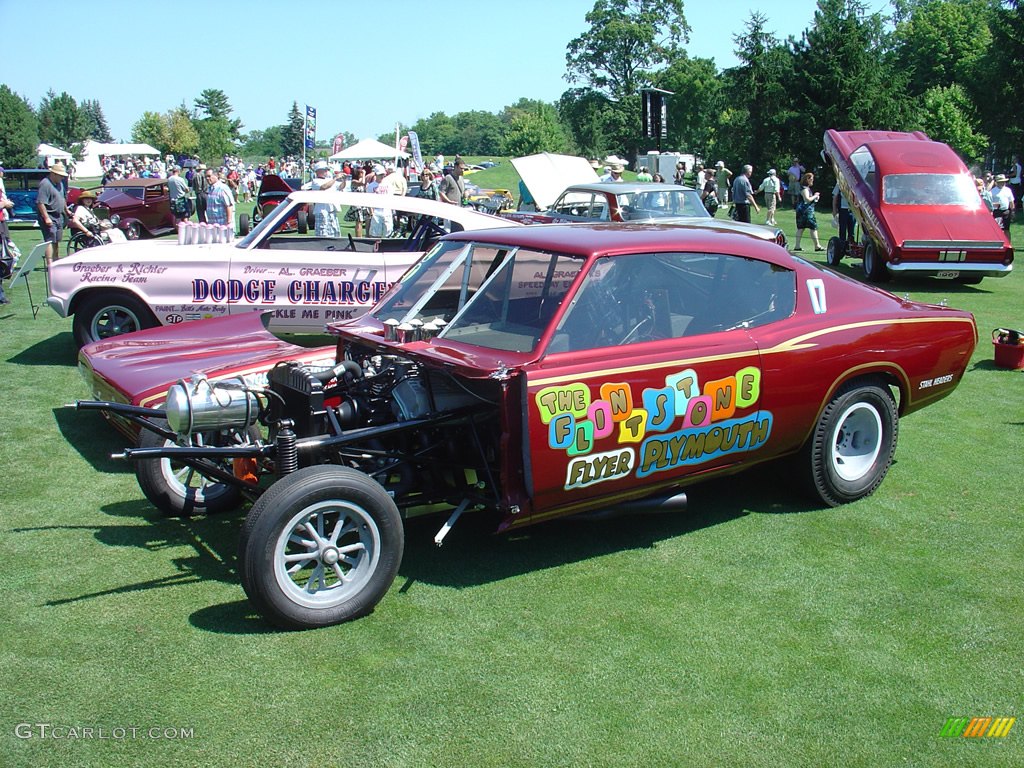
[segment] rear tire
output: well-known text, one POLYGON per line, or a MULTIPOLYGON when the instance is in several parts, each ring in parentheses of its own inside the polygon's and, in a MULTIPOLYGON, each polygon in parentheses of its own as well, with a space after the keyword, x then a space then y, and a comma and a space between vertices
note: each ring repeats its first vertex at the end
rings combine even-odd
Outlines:
POLYGON ((879 257, 878 252, 873 242, 869 241, 864 247, 863 265, 864 273, 867 279, 872 282, 886 282, 889 276, 883 260, 879 257))
POLYGON ((404 548, 404 531, 399 510, 383 487, 361 471, 332 465, 318 465, 301 469, 277 481, 252 507, 242 529, 239 547, 239 568, 242 586, 254 606, 268 621, 287 630, 322 627, 348 621, 370 613, 390 587, 398 571, 404 548))
POLYGON ((853 382, 841 388, 822 412, 814 431, 803 451, 801 463, 808 489, 830 507, 862 499, 874 492, 884 478, 891 464, 898 438, 898 415, 895 401, 887 386, 879 382, 853 382))

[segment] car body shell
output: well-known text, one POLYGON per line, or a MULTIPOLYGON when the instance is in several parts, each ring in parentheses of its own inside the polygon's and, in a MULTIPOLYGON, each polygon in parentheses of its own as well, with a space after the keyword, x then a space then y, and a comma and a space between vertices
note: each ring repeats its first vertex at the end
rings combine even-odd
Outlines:
MULTIPOLYGON (((302 185, 302 180, 297 178, 283 177, 276 174, 265 173, 261 179, 254 208, 252 214, 252 223, 257 223, 270 214, 273 208, 285 201, 292 192, 300 189, 302 185)), ((298 228, 298 217, 307 212, 305 206, 294 212, 282 225, 279 231, 293 231, 298 228)))
POLYGON ((50 269, 50 294, 46 303, 64 318, 75 313, 88 298, 99 296, 133 296, 145 303, 161 325, 270 309, 273 313, 271 328, 278 332, 321 333, 326 321, 352 317, 370 307, 421 255, 425 246, 414 238, 335 238, 280 236, 295 221, 296 213, 313 203, 392 209, 423 217, 449 219, 456 228, 475 229, 509 226, 503 219, 430 200, 361 193, 299 191, 289 195, 284 205, 278 206, 248 236, 232 243, 182 244, 170 239, 118 243, 87 249, 56 262, 50 269))
POLYGON ((864 233, 878 251, 890 275, 910 274, 946 277, 999 277, 1012 272, 1013 250, 999 226, 974 189, 973 178, 964 163, 947 145, 932 141, 922 132, 846 131, 828 130, 824 137, 825 151, 835 170, 839 186, 864 233), (925 188, 930 179, 951 179, 951 185, 971 191, 958 203, 942 204, 936 193, 925 188), (894 176, 902 181, 899 188, 894 183, 894 176), (921 186, 915 193, 915 183, 921 186))
MULTIPOLYGON (((500 528, 504 529, 673 491, 705 477, 735 472, 754 464, 794 453, 806 444, 827 403, 847 384, 866 380, 881 382, 898 392, 899 414, 907 415, 951 393, 963 375, 978 338, 973 316, 966 312, 902 299, 801 259, 770 242, 745 235, 674 226, 624 225, 554 225, 451 234, 442 241, 445 248, 474 243, 524 254, 557 254, 579 268, 547 323, 536 331, 535 343, 518 350, 480 346, 446 330, 431 339, 389 340, 381 314, 402 286, 397 286, 374 310, 354 320, 328 325, 338 339, 338 359, 357 348, 376 355, 396 355, 414 364, 490 388, 499 425, 500 528), (662 254, 722 259, 724 264, 752 266, 777 278, 775 293, 755 288, 751 297, 779 308, 771 320, 671 337, 571 351, 560 346, 561 323, 573 312, 587 279, 623 258, 649 259, 662 254), (685 461, 668 460, 669 445, 701 432, 700 445, 685 461), (699 398, 715 415, 698 426, 693 415, 699 398), (726 449, 725 434, 745 436, 726 449)), ((158 405, 170 384, 198 369, 215 378, 266 367, 294 355, 324 356, 330 351, 281 346, 255 314, 153 330, 83 348, 79 365, 96 397, 143 405, 158 405)), ((728 305, 743 289, 739 274, 729 271, 705 297, 707 307, 728 305)), ((629 299, 611 295, 608 314, 629 299)), ((532 301, 542 297, 528 286, 523 296, 532 301)), ((413 269, 402 282, 416 279, 413 269)))

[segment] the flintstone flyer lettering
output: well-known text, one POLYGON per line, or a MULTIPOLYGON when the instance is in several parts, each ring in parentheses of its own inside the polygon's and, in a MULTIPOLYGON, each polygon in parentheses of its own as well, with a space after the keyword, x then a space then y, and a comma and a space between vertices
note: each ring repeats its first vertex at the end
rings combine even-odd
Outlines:
POLYGON ((581 488, 634 474, 639 478, 689 465, 697 465, 728 454, 755 450, 766 442, 772 429, 772 413, 760 410, 737 418, 737 412, 755 406, 760 398, 761 370, 756 367, 745 367, 728 377, 701 382, 695 369, 687 369, 666 376, 664 387, 642 389, 638 394, 628 383, 603 383, 598 388, 596 399, 587 383, 574 383, 543 388, 534 397, 542 422, 548 426, 548 444, 553 450, 564 451, 569 458, 564 489, 581 488))

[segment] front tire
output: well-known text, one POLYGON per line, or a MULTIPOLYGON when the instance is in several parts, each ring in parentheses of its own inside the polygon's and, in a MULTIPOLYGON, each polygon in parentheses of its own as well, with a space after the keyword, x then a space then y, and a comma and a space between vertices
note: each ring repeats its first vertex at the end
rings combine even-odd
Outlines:
POLYGON ((302 468, 278 481, 253 505, 243 527, 239 548, 239 566, 242 586, 253 605, 269 622, 286 629, 316 628, 348 621, 370 613, 387 591, 396 576, 405 545, 401 516, 394 502, 382 486, 363 473, 353 469, 328 464, 302 468))
POLYGON ((86 299, 75 313, 73 323, 73 336, 78 347, 100 340, 157 326, 158 322, 150 310, 141 300, 130 294, 97 295, 86 299))
POLYGON ((141 239, 142 235, 142 230, 141 225, 137 222, 130 222, 124 229, 126 238, 131 241, 136 241, 141 239))
POLYGON ((249 214, 241 214, 239 217, 239 235, 244 237, 250 232, 251 226, 249 214))
MULTIPOLYGON (((231 510, 238 506, 242 498, 241 489, 236 486, 207 479, 189 466, 164 458, 137 461, 135 470, 138 483, 147 499, 166 517, 189 517, 202 514, 213 514, 231 510)), ((253 444, 262 437, 254 426, 246 433, 240 433, 234 430, 220 433, 204 433, 198 436, 195 445, 218 446, 253 444)), ((140 435, 139 447, 148 448, 175 445, 174 441, 164 439, 157 433, 144 429, 140 435)), ((230 460, 225 463, 225 468, 230 470, 231 464, 230 460)))
POLYGON ((801 461, 809 489, 830 507, 862 499, 874 492, 884 478, 891 464, 898 438, 898 415, 895 401, 887 386, 879 382, 866 384, 854 382, 841 388, 824 409, 807 444, 801 461))

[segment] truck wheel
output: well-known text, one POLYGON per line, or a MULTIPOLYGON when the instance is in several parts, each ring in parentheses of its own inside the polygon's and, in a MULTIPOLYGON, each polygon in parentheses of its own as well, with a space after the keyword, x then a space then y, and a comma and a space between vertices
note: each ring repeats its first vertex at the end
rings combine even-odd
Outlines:
POLYGON ((837 237, 831 237, 827 244, 826 256, 827 264, 832 267, 837 267, 841 262, 843 256, 842 241, 837 237))
POLYGON ((884 260, 880 259, 874 243, 869 241, 864 247, 863 265, 864 273, 867 279, 872 282, 884 282, 888 280, 888 273, 885 267, 884 260))
POLYGON ((801 462, 810 490, 828 505, 835 506, 863 498, 874 492, 887 473, 897 444, 898 420, 896 404, 888 387, 880 383, 854 383, 842 387, 825 408, 805 448, 801 462))
POLYGON ((80 347, 96 341, 157 326, 159 323, 147 306, 137 297, 125 293, 109 295, 100 295, 91 297, 85 300, 75 313, 73 323, 73 334, 76 344, 80 347))
MULTIPOLYGON (((135 469, 138 483, 147 499, 166 517, 189 517, 202 514, 214 514, 235 508, 242 499, 241 489, 236 486, 208 479, 189 466, 164 458, 137 461, 135 469)), ((205 433, 195 436, 194 445, 219 446, 253 444, 261 439, 260 431, 253 426, 245 434, 235 431, 205 433)), ((145 429, 140 434, 139 447, 148 448, 177 444, 145 429)), ((223 463, 224 468, 231 471, 231 460, 223 463)))
POLYGON ((242 586, 253 605, 268 621, 287 630, 321 627, 348 621, 368 614, 384 596, 396 576, 405 545, 401 516, 394 502, 382 486, 363 473, 350 468, 326 465, 302 468, 275 483, 251 508, 242 530, 239 548, 239 566, 242 586))

